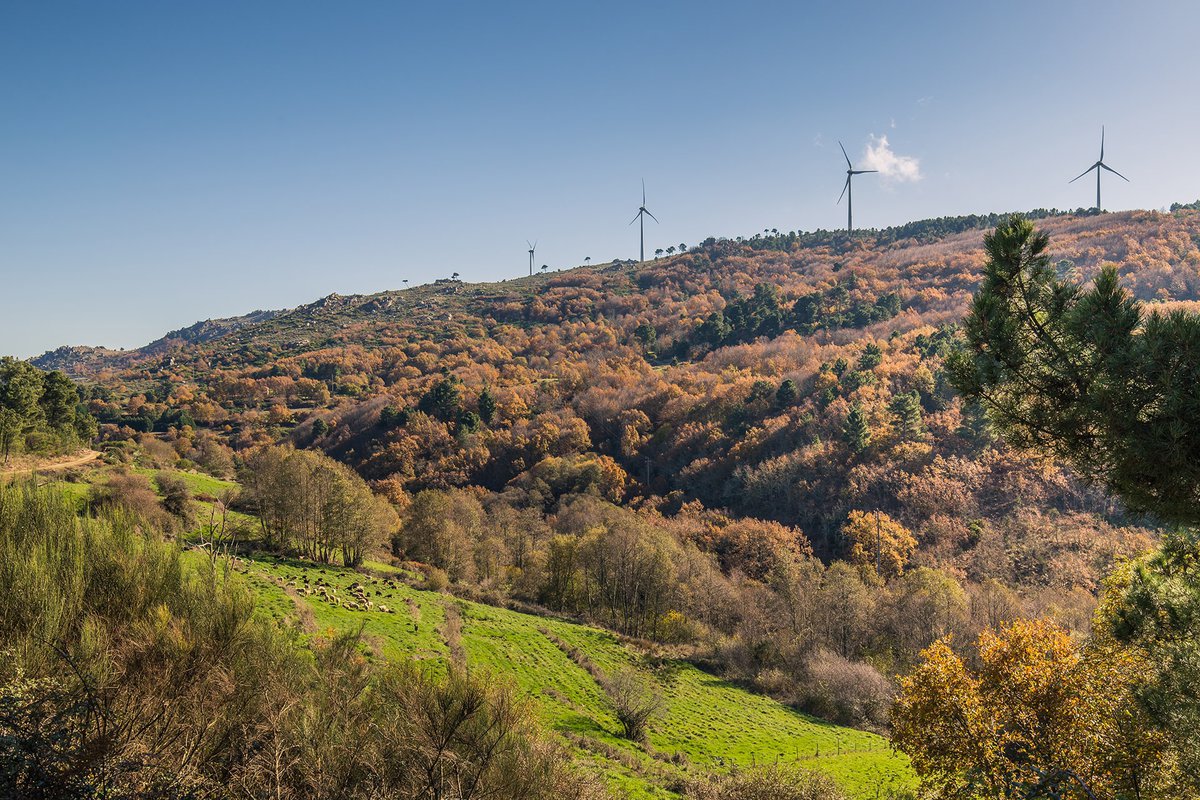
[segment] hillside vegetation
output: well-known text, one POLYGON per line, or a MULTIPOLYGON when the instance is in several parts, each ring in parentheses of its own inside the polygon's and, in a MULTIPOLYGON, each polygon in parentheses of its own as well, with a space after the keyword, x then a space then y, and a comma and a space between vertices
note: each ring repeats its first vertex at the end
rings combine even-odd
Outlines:
MULTIPOLYGON (((326 641, 355 643, 369 662, 423 664, 453 692, 464 675, 516 689, 592 777, 635 797, 697 792, 700 781, 810 781, 754 767, 811 767, 864 798, 907 791, 909 771, 876 734, 894 725, 926 786, 996 774, 1001 782, 1049 780, 1076 748, 1096 782, 1136 783, 1148 763, 1163 787, 1176 780, 1173 751, 1137 704, 1148 662, 1116 641, 1121 625, 1093 626, 1097 601, 1119 605, 1124 566, 1161 542, 1160 505, 1136 500, 1137 513, 1040 453, 1015 451, 1001 440, 981 406, 962 401, 961 319, 986 265, 986 293, 1009 290, 999 271, 1009 254, 975 227, 993 219, 958 217, 859 236, 767 232, 747 240, 712 240, 644 265, 625 262, 492 284, 467 285, 455 279, 368 297, 330 297, 298 309, 196 327, 119 357, 56 351, 51 362, 82 377, 86 412, 99 420, 104 467, 70 492, 92 514, 137 520, 217 554, 234 552, 265 622, 289 621, 320 654, 326 641), (1034 772, 1000 739, 1028 707, 1064 723, 1034 772), (923 732, 960 699, 971 727, 930 745, 923 732), (952 754, 987 740, 978 768, 959 766, 952 754), (1035 682, 1009 687, 1010 664, 1035 682)), ((1053 249, 1032 267, 1048 299, 1034 334, 1099 274, 1094 293, 1140 300, 1184 327, 1200 291, 1200 214, 1184 208, 1169 214, 1042 215, 1053 249)), ((997 235, 1028 236, 1033 228, 1018 218, 1002 220, 997 235)), ((1013 747, 1031 748, 1044 737, 1031 729, 1013 747)), ((1081 351, 1126 363, 1089 343, 1081 351)), ((1043 386, 1062 388, 1053 369, 1043 386)), ((1105 467, 1085 474, 1109 482, 1105 467)))
POLYGON ((475 674, 513 681, 524 694, 536 699, 540 718, 552 729, 564 734, 583 763, 591 764, 610 785, 634 797, 667 797, 690 776, 710 770, 783 762, 828 773, 854 797, 880 797, 911 786, 911 772, 882 737, 813 719, 729 684, 684 662, 625 643, 609 632, 551 618, 530 615, 410 587, 399 572, 379 565, 365 574, 338 568, 319 568, 303 562, 269 559, 241 561, 237 568, 252 581, 261 606, 279 618, 291 620, 312 632, 361 630, 365 642, 382 658, 435 664, 440 670, 455 661, 475 674), (663 700, 651 723, 645 746, 626 740, 603 683, 619 674, 634 679, 663 700))
MULTIPOLYGON (((980 408, 962 403, 950 385, 944 363, 985 261, 980 217, 937 220, 856 236, 767 232, 745 240, 711 240, 647 264, 617 263, 484 285, 446 279, 404 291, 352 297, 332 295, 308 306, 223 325, 221 334, 170 338, 116 360, 78 364, 110 463, 126 461, 132 443, 160 468, 202 469, 221 478, 241 472, 249 491, 228 503, 271 526, 269 508, 308 509, 305 490, 326 467, 269 477, 259 453, 279 442, 327 454, 351 467, 400 514, 399 530, 370 544, 444 573, 448 581, 499 606, 514 600, 581 617, 624 634, 690 648, 689 658, 815 714, 878 729, 884 726, 892 679, 914 666, 922 649, 948 634, 963 648, 983 631, 1018 618, 1047 616, 1075 632, 1087 631, 1101 581, 1115 562, 1152 547, 1159 526, 1043 458, 1012 451, 996 437, 980 408), (300 492, 271 497, 259 485, 300 492)), ((1111 261, 1133 294, 1163 308, 1189 308, 1200 296, 1200 212, 1043 215, 1057 275, 1084 282, 1111 261)), ((315 517, 298 538, 269 537, 261 545, 341 562, 369 544, 327 539, 315 517)))
MULTIPOLYGON (((362 708, 323 709, 325 700, 355 704, 356 682, 415 682, 401 692, 471 691, 455 682, 468 679, 507 715, 504 748, 532 747, 549 784, 603 786, 622 797, 669 798, 692 792, 716 775, 769 765, 826 775, 850 797, 885 797, 910 788, 914 780, 905 760, 879 735, 828 724, 727 683, 653 647, 568 621, 484 605, 420 586, 421 574, 371 561, 361 571, 269 556, 227 559, 206 525, 187 538, 203 546, 180 551, 123 505, 104 506, 97 517, 77 517, 79 507, 100 488, 140 474, 108 470, 85 475, 90 484, 59 484, 51 489, 0 485, 0 546, 5 556, 5 589, 0 592, 0 736, 0 758, 18 784, 81 797, 99 786, 122 798, 138 782, 149 782, 162 797, 221 796, 237 785, 253 796, 272 791, 356 796, 381 780, 392 754, 370 699, 362 708), (655 700, 644 735, 632 739, 622 726, 620 684, 655 700), (303 741, 321 718, 332 727, 324 741, 303 741), (336 751, 356 741, 364 761, 351 763, 336 751), (262 761, 270 741, 283 767, 262 761), (225 718, 221 727, 201 727, 208 713, 225 718), (297 647, 315 653, 317 674, 297 647), (98 636, 110 643, 100 652, 91 650, 98 636), (377 718, 369 729, 354 714, 377 718), (245 747, 248 761, 228 750, 245 747), (66 659, 78 673, 59 670, 66 659), (541 729, 556 734, 543 743, 541 729)), ((477 753, 468 738, 453 759, 475 759, 500 797, 545 791, 540 783, 527 790, 503 784, 508 750, 492 758, 477 753)), ((236 486, 200 476, 158 474, 160 487, 172 479, 209 491, 236 486)), ((413 776, 392 776, 394 790, 404 795, 413 776)), ((418 748, 421 733, 408 731, 402 746, 418 748)))
MULTIPOLYGON (((675 256, 639 265, 622 263, 489 284, 449 281, 371 296, 332 296, 300 308, 232 326, 215 339, 171 339, 103 366, 77 364, 92 387, 91 408, 114 440, 148 430, 190 437, 182 452, 203 462, 213 449, 205 431, 237 450, 282 439, 325 450, 367 477, 406 491, 471 486, 536 495, 547 509, 565 492, 588 488, 619 502, 647 502, 671 515, 695 500, 704 508, 796 526, 823 559, 842 557, 850 546, 840 530, 853 510, 880 510, 905 523, 921 543, 915 562, 1014 585, 1093 590, 1112 554, 1138 548, 1144 537, 1118 506, 1053 466, 1015 454, 997 442, 977 408, 962 405, 947 384, 942 360, 982 268, 982 218, 930 221, 861 237, 767 233, 745 241, 711 240, 675 256), (1050 556, 1039 543, 1057 528, 1072 555, 1050 556), (1107 533, 1093 544, 1069 532, 1097 527, 1107 533), (1015 539, 1034 542, 1027 553, 1012 547, 1015 539)), ((1183 211, 1049 217, 1044 221, 1061 274, 1086 281, 1105 263, 1115 263, 1135 296, 1170 307, 1187 307, 1200 297, 1200 213, 1183 211)))

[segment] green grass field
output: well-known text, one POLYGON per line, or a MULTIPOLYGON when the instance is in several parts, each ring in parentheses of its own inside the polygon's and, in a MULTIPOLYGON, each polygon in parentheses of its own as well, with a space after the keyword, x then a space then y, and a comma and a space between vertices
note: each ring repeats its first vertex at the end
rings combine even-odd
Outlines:
POLYGON ((412 588, 382 564, 368 564, 372 574, 263 556, 237 563, 257 593, 264 612, 300 625, 309 635, 362 629, 365 644, 377 658, 418 659, 441 671, 453 657, 463 659, 470 670, 483 671, 510 681, 534 701, 544 723, 565 736, 583 764, 601 773, 611 788, 634 798, 667 798, 688 772, 785 761, 829 773, 855 798, 886 797, 891 790, 912 787, 913 777, 905 759, 892 752, 886 738, 834 725, 800 714, 763 696, 747 692, 682 661, 654 660, 604 630, 461 600, 445 594, 412 588), (596 679, 564 653, 553 639, 584 653, 604 673, 632 670, 658 689, 664 700, 663 710, 650 727, 648 746, 637 746, 619 737, 620 727, 596 679))

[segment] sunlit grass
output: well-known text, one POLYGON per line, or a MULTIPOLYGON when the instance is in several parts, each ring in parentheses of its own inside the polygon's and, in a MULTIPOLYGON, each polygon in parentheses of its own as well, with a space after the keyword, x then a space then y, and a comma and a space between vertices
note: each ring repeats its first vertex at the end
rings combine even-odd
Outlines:
POLYGON ((570 738, 582 762, 601 772, 611 787, 632 797, 670 797, 664 787, 697 770, 780 762, 795 763, 831 774, 856 798, 883 796, 886 789, 911 786, 913 777, 905 759, 893 754, 885 738, 808 717, 679 661, 651 663, 642 653, 605 631, 560 620, 544 618, 458 599, 446 594, 417 589, 389 576, 403 572, 380 562, 366 565, 379 578, 344 569, 268 557, 242 562, 241 568, 258 592, 262 611, 300 625, 310 635, 361 628, 366 645, 379 658, 417 659, 444 669, 451 655, 444 632, 447 605, 456 605, 461 622, 461 642, 468 668, 510 680, 534 701, 546 725, 570 738), (651 725, 648 748, 621 739, 620 727, 599 685, 587 671, 572 661, 543 631, 578 649, 605 673, 630 668, 657 687, 664 699, 663 713, 651 725))

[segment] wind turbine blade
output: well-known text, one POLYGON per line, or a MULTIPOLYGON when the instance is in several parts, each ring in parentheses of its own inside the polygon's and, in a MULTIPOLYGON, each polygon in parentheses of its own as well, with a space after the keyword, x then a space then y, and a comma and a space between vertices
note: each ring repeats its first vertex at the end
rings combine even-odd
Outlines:
POLYGON ((838 199, 837 204, 840 204, 840 202, 843 198, 846 192, 850 185, 851 177, 848 175, 841 194, 840 194, 838 199))
POLYGON ((852 174, 859 174, 876 173, 880 171, 872 169, 873 170, 851 170, 852 174))
POLYGON ((1094 164, 1078 176, 1070 181, 1068 183, 1073 183, 1081 178, 1085 176, 1089 173, 1094 169, 1096 169, 1099 164, 1094 164))
POLYGON ((652 219, 657 223, 660 222, 654 216, 652 213, 647 210, 643 211, 652 219))
POLYGON ((1100 163, 1099 166, 1108 171, 1120 177, 1128 182, 1131 182, 1124 175, 1102 163, 1100 163))
POLYGON ((841 149, 848 166, 851 170, 853 168, 849 158, 842 144, 839 139, 839 146, 841 149))
POLYGON ((1100 156, 1100 161, 1104 160, 1103 159, 1104 153, 1104 146, 1105 132, 1103 124, 1102 127, 1102 138, 1100 156))
POLYGON ((645 186, 644 177, 642 180, 642 188, 643 192, 642 193, 643 195, 642 206, 644 206, 646 202, 646 197, 645 186))
POLYGON ((631 225, 635 222, 637 222, 642 213, 640 209, 631 222, 628 224, 631 225))

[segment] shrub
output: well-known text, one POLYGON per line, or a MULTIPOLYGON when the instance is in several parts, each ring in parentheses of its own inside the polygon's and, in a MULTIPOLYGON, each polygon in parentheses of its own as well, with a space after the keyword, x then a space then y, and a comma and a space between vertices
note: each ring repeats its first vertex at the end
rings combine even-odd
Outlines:
POLYGON ((435 567, 431 567, 426 571, 423 588, 432 591, 442 592, 447 590, 450 585, 449 577, 445 570, 435 567))
POLYGON ((804 666, 807 679, 802 686, 801 702, 805 709, 821 717, 845 724, 881 727, 886 724, 888 711, 894 691, 893 686, 881 673, 868 664, 850 661, 835 653, 822 649, 810 656, 804 666))
POLYGON ((676 610, 670 610, 660 618, 658 626, 658 641, 674 644, 692 642, 698 638, 700 633, 699 626, 682 613, 676 610))
POLYGON ((648 682, 631 669, 624 669, 606 679, 602 686, 622 727, 622 735, 627 739, 637 742, 645 741, 650 722, 661 710, 663 703, 661 696, 648 682))
POLYGON ((828 775, 820 773, 777 765, 732 771, 729 775, 711 775, 688 785, 684 796, 686 800, 845 800, 845 795, 828 775))
POLYGON ((185 526, 190 526, 194 520, 194 510, 191 491, 185 481, 178 476, 167 473, 159 473, 154 479, 162 496, 162 506, 166 511, 182 521, 185 526))
POLYGON ((91 487, 89 500, 92 510, 98 513, 124 512, 155 526, 170 528, 172 523, 170 518, 165 512, 148 478, 137 473, 115 473, 104 484, 95 484, 91 487))
POLYGON ((145 466, 156 468, 166 468, 174 466, 179 459, 179 455, 173 446, 167 442, 151 435, 141 435, 138 440, 143 452, 145 466))

